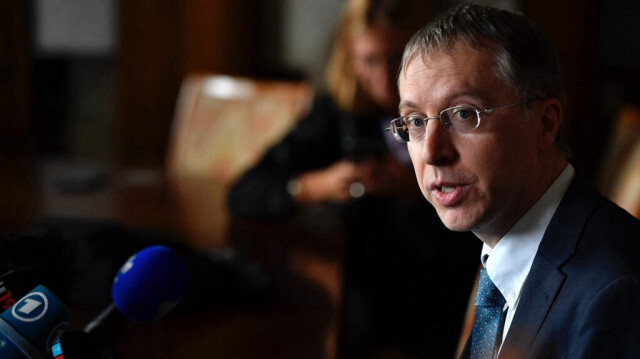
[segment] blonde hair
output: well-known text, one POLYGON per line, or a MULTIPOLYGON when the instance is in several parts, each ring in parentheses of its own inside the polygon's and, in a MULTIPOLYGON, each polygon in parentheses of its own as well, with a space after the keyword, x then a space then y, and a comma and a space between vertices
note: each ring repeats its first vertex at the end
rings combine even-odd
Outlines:
POLYGON ((349 0, 344 8, 336 31, 334 35, 329 58, 325 74, 325 79, 328 91, 341 109, 360 113, 369 111, 376 106, 359 85, 352 67, 351 51, 352 43, 355 37, 376 26, 387 26, 398 31, 407 40, 435 14, 435 8, 432 1, 424 0, 349 0))

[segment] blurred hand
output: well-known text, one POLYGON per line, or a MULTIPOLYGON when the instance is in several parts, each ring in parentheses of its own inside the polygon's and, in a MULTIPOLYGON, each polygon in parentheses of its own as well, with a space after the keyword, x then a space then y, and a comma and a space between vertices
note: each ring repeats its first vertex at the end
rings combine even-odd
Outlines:
POLYGON ((306 173, 299 177, 300 191, 294 198, 299 203, 347 202, 364 195, 374 195, 383 196, 398 195, 421 196, 413 171, 400 163, 393 156, 381 161, 372 158, 357 162, 343 160, 323 169, 306 173))
POLYGON ((299 193, 294 197, 297 202, 304 203, 337 202, 344 202, 354 199, 349 191, 350 186, 355 182, 361 182, 362 178, 363 172, 359 165, 351 161, 341 161, 323 169, 309 172, 302 175, 297 179, 301 185, 299 193))

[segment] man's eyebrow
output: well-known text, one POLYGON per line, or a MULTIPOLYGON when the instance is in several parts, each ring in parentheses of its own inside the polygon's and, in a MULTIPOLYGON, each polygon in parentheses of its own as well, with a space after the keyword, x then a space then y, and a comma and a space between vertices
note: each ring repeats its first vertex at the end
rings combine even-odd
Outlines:
POLYGON ((412 101, 406 100, 401 100, 401 101, 399 105, 399 111, 402 111, 402 109, 418 109, 419 107, 419 105, 412 101))
MULTIPOLYGON (((486 91, 478 89, 472 89, 461 86, 461 88, 457 91, 455 91, 445 96, 441 101, 442 102, 448 104, 454 101, 454 99, 465 97, 472 99, 476 99, 481 101, 487 99, 488 95, 486 91)), ((414 102, 409 100, 401 100, 399 107, 399 111, 410 109, 420 110, 420 104, 414 102)))

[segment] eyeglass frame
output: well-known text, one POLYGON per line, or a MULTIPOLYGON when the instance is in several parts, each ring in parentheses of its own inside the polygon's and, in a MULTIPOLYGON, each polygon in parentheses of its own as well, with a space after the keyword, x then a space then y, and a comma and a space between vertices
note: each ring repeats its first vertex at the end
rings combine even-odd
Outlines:
MULTIPOLYGON (((425 117, 417 115, 400 116, 390 121, 390 125, 384 131, 392 131, 394 137, 398 142, 407 143, 412 142, 411 139, 404 141, 397 132, 396 129, 395 122, 401 119, 405 126, 409 126, 403 121, 407 118, 421 118, 425 123, 429 120, 435 119, 439 119, 441 125, 447 132, 454 133, 468 133, 473 131, 479 127, 482 119, 481 114, 483 113, 490 114, 498 110, 513 106, 525 104, 535 101, 544 100, 540 97, 533 97, 504 105, 491 108, 481 109, 474 105, 460 105, 447 108, 441 111, 438 116, 429 116, 425 117), (443 113, 453 110, 462 108, 468 108, 472 109, 476 112, 477 120, 476 126, 466 131, 455 131, 452 124, 448 129, 442 119, 443 113)), ((426 134, 426 127, 425 132, 426 134)))

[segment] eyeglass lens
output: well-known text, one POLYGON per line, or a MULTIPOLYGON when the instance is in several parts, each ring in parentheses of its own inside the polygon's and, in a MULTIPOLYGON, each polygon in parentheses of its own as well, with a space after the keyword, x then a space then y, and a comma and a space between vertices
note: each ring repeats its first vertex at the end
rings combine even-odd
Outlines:
POLYGON ((474 107, 457 107, 451 108, 442 112, 440 117, 442 125, 447 131, 454 132, 467 132, 476 128, 478 124, 478 113, 474 107))
MULTIPOLYGON (((447 109, 440 114, 439 119, 442 126, 449 132, 468 132, 474 129, 478 126, 478 114, 475 108, 466 106, 447 109)), ((424 137, 426 129, 426 124, 427 120, 425 118, 414 116, 416 117, 406 117, 397 119, 392 122, 392 128, 396 138, 400 141, 405 142, 420 140, 424 137)))

